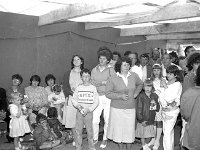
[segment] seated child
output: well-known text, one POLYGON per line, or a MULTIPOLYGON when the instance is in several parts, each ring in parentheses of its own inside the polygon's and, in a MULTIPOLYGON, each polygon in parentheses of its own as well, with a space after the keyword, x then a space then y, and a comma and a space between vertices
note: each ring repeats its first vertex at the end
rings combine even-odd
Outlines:
POLYGON ((62 106, 65 102, 65 97, 63 92, 62 89, 61 85, 55 84, 52 88, 52 92, 54 93, 51 93, 48 97, 48 102, 50 103, 50 107, 56 107, 56 108, 58 112, 58 119, 61 123, 62 120, 61 115, 61 108, 62 106))
POLYGON ((95 86, 92 85, 90 81, 91 76, 91 72, 87 69, 84 69, 80 72, 83 83, 84 84, 79 85, 75 90, 72 101, 73 105, 78 109, 76 117, 75 134, 76 132, 75 137, 76 149, 78 150, 82 149, 82 131, 85 124, 85 126, 87 131, 89 150, 95 150, 95 146, 93 140, 93 126, 92 122, 93 118, 93 113, 94 109, 98 106, 99 102, 99 99, 97 91, 95 86))
POLYGON ((60 130, 62 127, 62 125, 57 118, 58 117, 58 113, 56 108, 54 107, 50 107, 47 112, 48 119, 47 120, 48 123, 50 127, 53 131, 55 135, 57 138, 61 138, 62 136, 62 134, 60 130))
POLYGON ((52 146, 55 142, 54 143, 55 139, 54 141, 55 138, 53 133, 52 133, 50 128, 47 122, 47 117, 44 115, 39 113, 36 117, 37 126, 36 127, 34 131, 33 130, 33 135, 35 142, 36 146, 41 147, 44 145, 47 147, 52 147, 52 146))

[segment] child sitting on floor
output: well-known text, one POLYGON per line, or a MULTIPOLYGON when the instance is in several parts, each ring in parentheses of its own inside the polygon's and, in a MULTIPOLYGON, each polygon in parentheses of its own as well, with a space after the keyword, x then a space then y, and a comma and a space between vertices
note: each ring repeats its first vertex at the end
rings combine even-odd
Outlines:
POLYGON ((35 142, 36 146, 40 148, 40 149, 44 148, 48 148, 53 147, 57 145, 59 145, 60 141, 56 141, 55 138, 55 137, 50 128, 47 122, 47 118, 46 116, 42 114, 38 114, 36 118, 37 125, 34 131, 33 130, 33 135, 35 142))

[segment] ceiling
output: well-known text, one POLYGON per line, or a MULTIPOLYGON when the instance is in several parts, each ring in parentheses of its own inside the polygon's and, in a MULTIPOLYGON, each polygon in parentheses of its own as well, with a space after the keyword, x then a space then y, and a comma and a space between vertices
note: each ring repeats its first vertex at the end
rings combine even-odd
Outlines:
POLYGON ((41 26, 62 22, 70 21, 81 22, 85 23, 85 29, 88 30, 108 27, 119 28, 121 32, 120 35, 123 36, 130 36, 145 35, 148 40, 158 40, 162 39, 173 40, 196 39, 200 39, 200 0, 116 0, 103 0, 99 1, 89 0, 0 0, 0 11, 16 13, 37 16, 39 16, 39 20, 38 25, 41 26))

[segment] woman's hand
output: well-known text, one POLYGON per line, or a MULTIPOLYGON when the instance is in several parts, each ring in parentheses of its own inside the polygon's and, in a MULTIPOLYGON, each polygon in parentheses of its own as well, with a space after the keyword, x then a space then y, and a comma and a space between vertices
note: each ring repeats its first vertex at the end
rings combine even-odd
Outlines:
POLYGON ((128 99, 128 95, 126 94, 122 94, 121 98, 125 101, 129 100, 128 99))

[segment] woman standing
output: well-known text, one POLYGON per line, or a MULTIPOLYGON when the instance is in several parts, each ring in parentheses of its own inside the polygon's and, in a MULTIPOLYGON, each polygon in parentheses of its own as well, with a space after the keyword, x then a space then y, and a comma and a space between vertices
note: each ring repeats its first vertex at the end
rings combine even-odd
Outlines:
MULTIPOLYGON (((65 73, 63 81, 63 91, 65 95, 66 99, 68 99, 68 100, 64 107, 63 114, 63 124, 64 124, 66 128, 71 128, 73 133, 74 134, 75 134, 75 130, 74 129, 76 122, 76 113, 77 109, 73 106, 71 99, 72 101, 72 97, 73 93, 78 85, 82 84, 82 82, 80 74, 81 71, 84 67, 84 59, 78 55, 74 55, 72 58, 71 63, 71 70, 65 73)), ((73 141, 73 145, 75 146, 75 144, 73 141)))
POLYGON ((112 53, 111 52, 108 48, 104 47, 99 49, 98 54, 99 64, 94 68, 93 69, 91 73, 91 78, 92 84, 96 86, 98 94, 99 94, 99 104, 95 110, 93 112, 93 123, 94 137, 94 141, 95 145, 98 141, 99 128, 100 118, 103 110, 103 116, 105 124, 104 125, 104 131, 103 140, 100 146, 101 148, 105 148, 107 144, 107 129, 109 121, 110 107, 110 99, 106 98, 105 94, 105 90, 106 84, 110 76, 111 76, 115 73, 113 68, 108 66, 109 63, 112 57, 112 53))
POLYGON ((30 79, 30 86, 26 87, 25 90, 25 94, 27 95, 28 99, 27 105, 28 111, 30 115, 29 117, 30 121, 31 125, 32 124, 36 123, 36 116, 38 113, 42 113, 42 114, 46 115, 46 113, 48 102, 48 98, 47 93, 44 87, 39 86, 40 82, 41 82, 41 78, 37 75, 33 75, 30 79))
POLYGON ((164 88, 160 95, 160 103, 162 108, 163 134, 164 134, 163 139, 163 144, 164 150, 174 150, 174 126, 176 122, 180 109, 179 108, 180 102, 180 98, 182 91, 182 86, 180 82, 182 77, 179 70, 177 66, 173 65, 171 65, 166 68, 167 77, 167 82, 164 80, 161 81, 161 86, 165 87, 164 88))
POLYGON ((111 77, 108 82, 106 86, 106 97, 110 99, 111 99, 110 118, 107 137, 115 142, 117 142, 120 150, 124 149, 131 150, 131 144, 134 142, 135 138, 135 119, 136 115, 135 104, 135 99, 142 89, 143 85, 142 81, 136 73, 132 73, 129 71, 131 66, 131 61, 129 58, 125 57, 116 62, 115 68, 116 74, 111 77))

